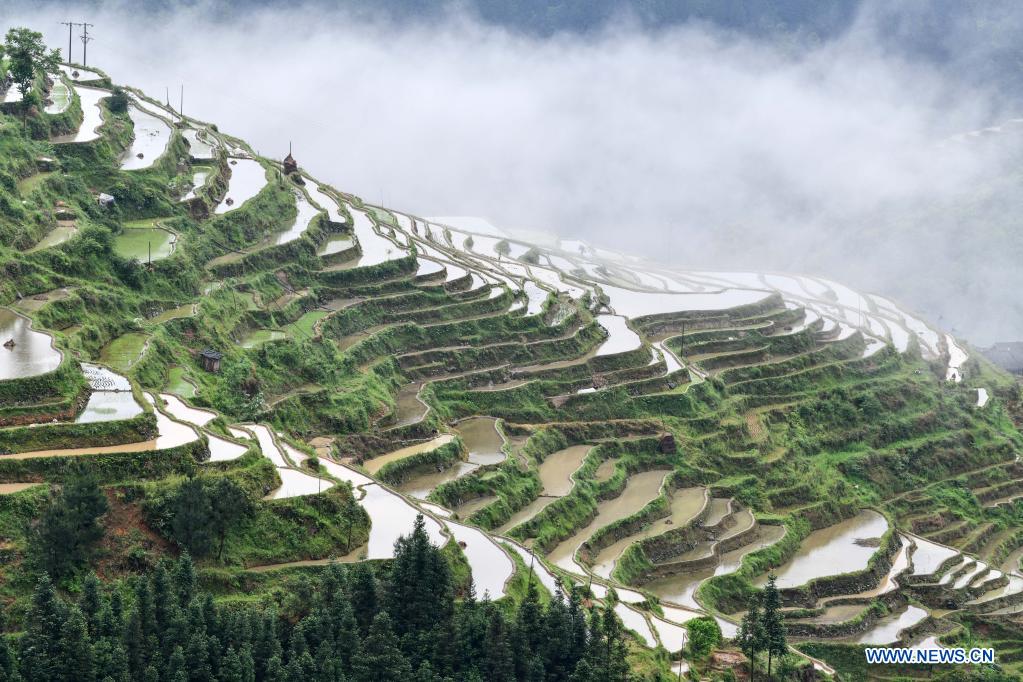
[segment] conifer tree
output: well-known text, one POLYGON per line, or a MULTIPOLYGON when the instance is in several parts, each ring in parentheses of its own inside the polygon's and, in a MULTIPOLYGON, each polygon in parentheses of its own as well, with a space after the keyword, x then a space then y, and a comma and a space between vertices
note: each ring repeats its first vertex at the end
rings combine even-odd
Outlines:
POLYGON ((185 552, 179 558, 175 565, 173 579, 174 587, 178 601, 178 605, 182 608, 186 608, 195 595, 196 587, 196 576, 194 564, 189 554, 185 552))
POLYGON ((751 682, 753 682, 755 671, 755 659, 758 652, 763 648, 765 636, 763 626, 763 619, 760 607, 760 594, 753 594, 749 599, 747 612, 742 619, 736 641, 741 650, 749 658, 749 672, 751 682))
POLYGON ((437 547, 432 544, 426 531, 424 517, 420 514, 416 518, 411 534, 399 538, 395 543, 395 551, 385 603, 394 625, 394 630, 402 642, 404 652, 416 662, 428 657, 443 644, 443 635, 435 629, 439 626, 449 624, 453 614, 453 594, 450 571, 446 560, 437 547))
POLYGON ((58 669, 58 660, 60 653, 60 637, 66 618, 66 608, 58 599, 49 577, 44 574, 39 580, 34 591, 25 634, 19 642, 19 666, 22 679, 26 682, 55 682, 58 669))
POLYGON ((521 679, 529 678, 535 653, 541 649, 543 635, 542 628, 542 614, 539 602, 539 597, 535 583, 530 580, 524 599, 518 610, 514 638, 514 652, 516 671, 517 676, 521 679))
POLYGON ((218 682, 243 682, 242 666, 240 658, 233 646, 227 648, 222 663, 220 673, 218 678, 218 682))
POLYGON ((379 610, 379 598, 376 578, 368 565, 358 563, 353 569, 353 574, 351 582, 351 601, 355 616, 363 633, 368 632, 369 627, 379 610))
POLYGON ((776 656, 780 658, 787 652, 787 645, 785 628, 781 618, 780 609, 780 597, 776 584, 776 577, 771 573, 763 592, 763 637, 764 647, 768 654, 768 667, 767 674, 769 679, 772 671, 772 659, 776 656))
POLYGON ((84 468, 77 468, 60 491, 53 496, 38 522, 29 531, 30 546, 35 564, 54 579, 59 580, 69 575, 84 562, 93 546, 104 535, 99 520, 108 510, 108 501, 92 474, 84 468))
POLYGON ((167 662, 165 679, 170 680, 174 680, 180 675, 187 677, 185 658, 184 652, 181 646, 176 646, 167 662))
POLYGON ((603 640, 607 653, 606 679, 610 682, 625 681, 628 675, 627 650, 624 631, 621 622, 610 606, 605 606, 602 620, 604 625, 603 640))
POLYGON ((493 607, 489 612, 487 634, 487 641, 486 658, 483 665, 483 670, 485 678, 494 682, 510 682, 515 679, 515 667, 509 634, 508 625, 502 613, 493 607))
POLYGON ((412 673, 410 664, 398 646, 398 640, 393 631, 390 617, 387 612, 381 612, 374 619, 367 636, 363 641, 362 647, 353 667, 353 682, 400 682, 408 679, 412 673))
POLYGON ((59 634, 57 650, 56 675, 56 680, 73 680, 85 682, 93 682, 95 673, 92 646, 85 619, 80 609, 75 606, 69 609, 68 614, 59 634))
POLYGON ((99 624, 99 618, 105 604, 101 592, 101 588, 99 580, 94 572, 90 572, 83 581, 82 596, 80 603, 80 607, 86 620, 87 626, 91 635, 96 636, 99 624))

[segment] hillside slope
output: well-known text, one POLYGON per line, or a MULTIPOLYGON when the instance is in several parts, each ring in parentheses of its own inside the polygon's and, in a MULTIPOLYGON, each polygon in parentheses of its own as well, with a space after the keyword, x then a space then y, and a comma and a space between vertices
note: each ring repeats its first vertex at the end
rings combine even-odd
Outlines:
POLYGON ((337 561, 385 560, 421 512, 430 537, 470 570, 478 593, 516 601, 533 575, 550 592, 558 579, 612 605, 633 635, 636 664, 662 667, 682 648, 685 622, 709 612, 731 638, 750 593, 777 572, 789 633, 797 646, 836 667, 851 666, 860 645, 988 636, 1009 669, 1018 668, 1023 601, 1023 473, 1019 391, 1014 382, 953 338, 888 298, 800 274, 672 270, 555 235, 508 233, 479 219, 422 217, 372 204, 305 174, 294 159, 267 159, 211 123, 185 118, 140 92, 116 88, 101 71, 67 67, 35 83, 52 101, 43 111, 6 107, 0 121, 0 341, 0 412, 0 526, 7 560, 0 569, 13 616, 22 611, 31 586, 29 523, 47 501, 46 489, 87 471, 104 485, 112 506, 94 566, 111 579, 147 568, 187 547, 174 501, 188 479, 227 480, 251 502, 254 512, 196 555, 202 583, 225 597, 271 592, 276 577, 337 561))

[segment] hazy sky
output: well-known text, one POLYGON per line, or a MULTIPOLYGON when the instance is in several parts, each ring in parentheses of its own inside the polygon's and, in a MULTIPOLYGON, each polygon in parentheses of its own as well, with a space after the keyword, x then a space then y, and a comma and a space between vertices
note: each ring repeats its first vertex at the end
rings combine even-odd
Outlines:
MULTIPOLYGON (((692 26, 644 32, 623 19, 595 35, 545 38, 516 35, 454 14, 446 21, 390 23, 319 8, 258 9, 231 17, 202 4, 154 17, 132 10, 132 3, 106 3, 106 9, 62 8, 15 10, 6 23, 31 25, 66 50, 67 34, 60 20, 86 18, 95 25, 88 59, 119 81, 139 86, 155 97, 185 84, 185 111, 249 141, 260 153, 281 158, 292 141, 296 158, 312 174, 348 192, 422 215, 481 215, 510 228, 548 229, 699 269, 737 266, 817 272, 908 300, 914 308, 978 341, 1023 335, 1023 311, 1001 314, 1004 301, 948 282, 941 271, 968 267, 947 235, 894 239, 887 224, 892 213, 913 215, 1006 168, 1005 144, 938 144, 950 135, 1008 119, 1016 113, 1001 102, 997 92, 951 78, 933 67, 896 58, 874 39, 871 16, 836 41, 800 50, 692 26)), ((1015 265, 995 263, 982 280, 1002 289, 1016 280, 1015 265)))

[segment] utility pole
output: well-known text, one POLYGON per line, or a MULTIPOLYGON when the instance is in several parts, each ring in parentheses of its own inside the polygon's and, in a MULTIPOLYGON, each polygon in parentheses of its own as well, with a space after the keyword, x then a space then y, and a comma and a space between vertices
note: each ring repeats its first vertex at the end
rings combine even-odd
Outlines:
POLYGON ((678 681, 681 682, 683 678, 683 671, 685 660, 685 654, 686 638, 687 632, 683 627, 682 644, 682 648, 680 653, 678 681))
POLYGON ((75 22, 67 21, 65 22, 59 22, 63 25, 67 25, 69 31, 68 46, 68 52, 65 60, 69 65, 72 61, 72 57, 71 55, 72 49, 72 30, 75 25, 79 25, 75 22))
POLYGON ((184 120, 183 111, 183 97, 184 87, 182 83, 180 87, 179 112, 178 110, 179 117, 182 121, 184 120))
POLYGON ((82 22, 84 23, 77 24, 83 27, 83 31, 81 38, 83 45, 83 66, 87 66, 87 43, 94 39, 88 36, 88 28, 94 26, 93 24, 82 22))

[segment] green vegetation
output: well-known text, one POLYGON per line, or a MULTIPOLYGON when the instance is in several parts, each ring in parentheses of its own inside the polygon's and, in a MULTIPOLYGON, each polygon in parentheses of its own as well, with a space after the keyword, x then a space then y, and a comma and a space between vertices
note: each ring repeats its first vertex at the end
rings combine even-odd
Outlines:
POLYGON ((60 60, 59 49, 47 53, 41 34, 22 27, 8 29, 0 57, 5 57, 7 67, 13 82, 27 96, 23 98, 22 108, 26 109, 36 103, 32 97, 31 90, 40 71, 55 70, 60 60))
POLYGON ((34 561, 39 569, 55 577, 64 577, 83 565, 95 545, 103 537, 103 530, 98 521, 108 510, 107 500, 96 481, 85 467, 80 467, 61 490, 53 496, 36 524, 30 531, 31 535, 30 546, 35 554, 34 561))
MULTIPOLYGON (((803 648, 852 678, 865 673, 838 635, 862 633, 908 604, 938 613, 896 633, 902 643, 931 632, 974 633, 1006 650, 1005 669, 1019 671, 1013 629, 1002 631, 994 611, 1023 602, 1011 589, 986 606, 976 600, 1009 584, 989 569, 958 591, 907 576, 880 592, 911 533, 949 545, 995 569, 1023 544, 1022 393, 1013 380, 970 354, 963 385, 944 381, 947 347, 924 352, 922 335, 903 351, 866 343, 870 329, 843 330, 772 294, 742 306, 638 315, 629 322, 642 343, 621 353, 598 354, 608 338, 600 317, 622 303, 606 293, 633 281, 632 264, 516 244, 366 206, 368 225, 351 223, 361 199, 331 191, 350 237, 369 245, 367 229, 402 246, 392 259, 359 268, 354 250, 339 261, 315 255, 339 224, 317 219, 295 240, 277 246, 273 237, 296 220, 295 177, 211 125, 190 119, 216 150, 205 186, 184 202, 196 170, 181 132, 150 168, 124 172, 119 161, 133 134, 126 97, 146 95, 115 86, 104 76, 103 124, 97 141, 66 142, 83 118, 78 99, 62 115, 0 109, 0 302, 30 314, 34 329, 50 333, 64 358, 54 371, 0 382, 0 482, 16 485, 0 496, 0 591, 9 639, 0 640, 0 678, 19 666, 22 679, 258 679, 587 680, 664 678, 674 650, 703 678, 715 678, 716 654, 746 652, 753 677, 790 678, 809 674, 807 659, 786 649, 786 633, 816 633, 803 648), (801 555, 807 537, 869 508, 880 511, 891 527, 863 541, 863 565, 827 565, 797 585, 759 590, 759 579, 801 555), (124 376, 143 415, 94 423, 75 422, 94 392, 81 363, 97 363, 124 376), (503 447, 459 440, 387 464, 367 484, 357 463, 450 434, 452 420, 483 415, 500 419, 503 447), (446 536, 440 549, 424 541, 455 510, 469 523, 518 543, 478 547, 446 536), (268 180, 253 198, 216 212, 231 190, 233 156, 253 156, 268 180), (398 497, 374 510, 371 492, 444 471, 452 478, 428 492, 429 503, 398 497), (694 601, 704 613, 687 622, 687 647, 664 633, 642 631, 648 614, 671 619, 694 601), (176 420, 203 422, 196 430, 153 413, 142 393, 172 392, 188 400, 176 420), (394 559, 362 559, 387 555, 400 505, 433 514, 398 543, 394 559), (423 252, 470 273, 452 280, 416 274, 423 252), (473 585, 496 575, 505 581, 501 599, 477 601, 473 585), (238 430, 262 424, 286 446, 284 455, 238 430), (826 598, 857 609, 841 622, 822 622, 826 598), (673 506, 685 492, 707 505, 686 518, 673 506), (629 482, 643 472, 657 472, 657 488, 635 492, 629 482), (554 568, 543 557, 558 546, 580 550, 554 568), (64 242, 50 241, 59 215, 76 226, 64 242), (614 614, 615 594, 628 595, 628 631, 614 614), (690 578, 683 605, 662 583, 690 578), (721 639, 726 621, 743 621, 737 642, 721 639), (598 574, 592 563, 611 547, 624 547, 598 574), (992 403, 976 407, 977 387, 990 388, 992 403), (104 448, 97 453, 36 453, 70 448, 104 448), (551 571, 566 588, 541 590, 551 571)), ((45 94, 46 55, 31 51, 33 96, 45 94)))
POLYGON ((332 564, 323 575, 294 592, 278 594, 264 602, 220 607, 198 586, 196 569, 187 554, 174 562, 162 562, 150 573, 103 588, 93 574, 86 578, 76 602, 64 600, 45 576, 36 584, 26 618, 26 631, 16 644, 0 638, 0 676, 27 681, 111 679, 156 680, 263 680, 344 679, 362 682, 457 679, 541 679, 585 682, 625 678, 625 644, 618 620, 595 609, 588 617, 579 597, 557 597, 541 607, 533 582, 521 606, 511 613, 471 595, 457 602, 453 595, 450 569, 440 550, 430 544, 420 518, 410 535, 398 541, 394 560, 388 569, 375 571, 364 564, 351 569, 332 564))

